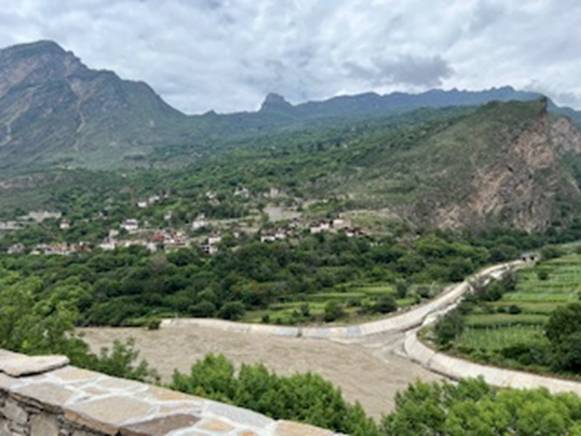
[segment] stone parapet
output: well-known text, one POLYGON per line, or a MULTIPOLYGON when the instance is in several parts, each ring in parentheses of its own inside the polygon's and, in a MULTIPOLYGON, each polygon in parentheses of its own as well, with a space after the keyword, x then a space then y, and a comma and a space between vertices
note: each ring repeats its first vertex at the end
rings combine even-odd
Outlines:
POLYGON ((332 436, 333 432, 307 425, 284 421, 277 421, 252 411, 142 383, 113 377, 70 366, 67 359, 61 356, 47 356, 31 357, 0 350, 0 436, 99 436, 108 435, 131 436, 153 436, 161 435, 184 436, 228 435, 247 436, 332 436))

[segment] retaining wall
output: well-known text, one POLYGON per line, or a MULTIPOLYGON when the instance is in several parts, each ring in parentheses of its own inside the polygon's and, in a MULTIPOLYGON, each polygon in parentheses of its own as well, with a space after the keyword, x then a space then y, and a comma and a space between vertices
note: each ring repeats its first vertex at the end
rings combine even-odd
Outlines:
POLYGON ((61 356, 29 357, 0 350, 0 436, 101 436, 105 435, 144 436, 164 435, 181 436, 225 435, 252 436, 333 436, 332 432, 314 427, 286 421, 276 421, 255 412, 142 383, 116 378, 70 366, 67 359, 61 356))
POLYGON ((581 395, 581 383, 523 372, 482 365, 435 351, 424 344, 418 338, 416 332, 412 331, 407 334, 404 344, 405 352, 409 358, 430 370, 455 380, 468 377, 476 377, 481 376, 488 383, 495 386, 526 389, 545 388, 554 393, 572 392, 581 395))
MULTIPOLYGON (((467 281, 450 286, 442 295, 426 303, 399 314, 394 315, 380 320, 351 326, 323 327, 294 327, 241 323, 214 319, 186 318, 164 319, 160 327, 180 326, 184 325, 215 328, 227 331, 243 333, 264 334, 276 336, 295 337, 341 339, 353 339, 388 332, 403 332, 421 325, 429 314, 443 310, 458 301, 469 288, 467 281)), ((497 276, 508 270, 508 268, 520 265, 524 262, 512 262, 487 268, 473 277, 480 277, 497 276)))

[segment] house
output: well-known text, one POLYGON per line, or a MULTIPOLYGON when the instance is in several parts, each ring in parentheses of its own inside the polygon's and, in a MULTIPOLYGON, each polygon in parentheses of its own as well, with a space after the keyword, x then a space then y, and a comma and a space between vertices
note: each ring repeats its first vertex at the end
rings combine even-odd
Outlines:
POLYGON ((218 244, 222 241, 222 237, 220 236, 214 235, 216 236, 211 236, 207 238, 207 242, 206 243, 201 245, 201 248, 203 252, 209 255, 212 255, 218 252, 218 244))
POLYGON ((528 253, 523 253, 521 256, 521 260, 528 263, 534 263, 540 260, 540 256, 538 253, 532 252, 526 252, 528 253))
POLYGON ((330 222, 326 221, 320 221, 320 222, 312 226, 311 225, 310 232, 312 234, 317 234, 325 231, 329 231, 331 227, 331 226, 330 222))
POLYGON ((140 208, 147 208, 149 204, 148 203, 146 200, 142 200, 137 202, 137 207, 140 208))
POLYGON ((213 235, 215 236, 209 236, 208 239, 208 244, 213 245, 219 244, 222 240, 222 237, 218 235, 213 235))
POLYGON ((272 242, 276 241, 276 239, 275 235, 269 234, 263 234, 265 235, 261 235, 260 240, 263 243, 268 242, 272 242))
POLYGON ((19 243, 11 245, 8 249, 7 252, 7 253, 12 255, 16 254, 20 254, 24 252, 25 251, 25 247, 23 244, 19 243))
POLYGON ((236 188, 235 193, 234 191, 234 196, 245 198, 249 198, 250 196, 250 192, 247 188, 243 187, 239 187, 241 188, 236 188))
POLYGON ((205 215, 201 214, 196 217, 192 223, 192 230, 195 231, 209 226, 209 222, 206 220, 205 215))
POLYGON ((164 214, 164 220, 167 222, 171 221, 171 220, 173 216, 173 212, 171 211, 169 211, 164 214))
POLYGON ((285 240, 287 237, 288 236, 286 231, 284 230, 277 230, 274 235, 275 239, 278 240, 285 240))
POLYGON ((160 201, 161 199, 162 198, 158 195, 153 195, 148 198, 148 203, 151 205, 156 203, 160 201))
POLYGON ((336 218, 332 220, 331 224, 333 228, 334 229, 338 229, 336 230, 343 229, 351 226, 349 221, 342 218, 336 218))
POLYGON ((102 243, 98 245, 99 248, 105 251, 111 251, 116 249, 117 245, 117 241, 116 241, 112 239, 105 239, 102 243))
POLYGON ((64 219, 60 222, 59 226, 60 230, 69 230, 71 225, 69 220, 65 219, 64 219))
POLYGON ((122 228, 131 233, 137 231, 139 228, 139 224, 138 220, 134 219, 127 219, 122 223, 121 228, 122 228))

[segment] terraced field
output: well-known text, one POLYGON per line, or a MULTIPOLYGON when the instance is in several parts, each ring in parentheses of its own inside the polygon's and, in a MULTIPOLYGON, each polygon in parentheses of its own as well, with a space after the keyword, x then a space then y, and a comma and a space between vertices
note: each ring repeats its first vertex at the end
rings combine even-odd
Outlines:
MULTIPOLYGON (((361 308, 366 305, 371 305, 383 296, 393 296, 396 300, 398 309, 406 309, 418 302, 413 296, 402 298, 397 298, 393 283, 374 283, 362 285, 354 285, 343 292, 338 291, 334 289, 311 294, 306 294, 302 297, 272 305, 266 310, 256 310, 247 312, 242 321, 260 323, 266 315, 270 322, 282 324, 293 324, 293 318, 297 320, 297 314, 301 313, 303 306, 308 305, 309 314, 316 318, 322 316, 326 304, 331 301, 341 304, 346 316, 338 321, 344 323, 361 322, 377 318, 385 317, 385 314, 377 314, 373 315, 361 313, 361 308)), ((443 290, 444 285, 411 285, 408 291, 408 295, 415 295, 420 286, 430 289, 430 295, 435 296, 443 290)), ((301 319, 300 324, 305 322, 301 319)))
POLYGON ((542 345, 546 342, 543 332, 543 327, 552 312, 561 305, 578 301, 581 294, 581 254, 569 254, 564 256, 541 263, 533 268, 522 270, 517 273, 517 285, 515 291, 505 293, 500 300, 486 303, 465 317, 465 329, 457 342, 458 346, 473 349, 496 351, 510 346, 531 344, 542 345))

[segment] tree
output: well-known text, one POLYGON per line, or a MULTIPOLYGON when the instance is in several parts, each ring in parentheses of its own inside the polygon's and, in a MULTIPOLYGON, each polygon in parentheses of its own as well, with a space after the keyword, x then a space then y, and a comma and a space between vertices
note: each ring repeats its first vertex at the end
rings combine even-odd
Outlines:
POLYGON ((406 281, 401 279, 396 281, 396 293, 397 297, 401 299, 406 297, 408 292, 409 287, 409 283, 406 281))
POLYGON ((378 299, 373 308, 375 312, 384 314, 388 313, 393 312, 397 309, 397 305, 396 301, 393 296, 389 295, 384 295, 378 299))
POLYGON ((236 301, 228 302, 221 308, 219 312, 219 316, 223 319, 235 321, 240 320, 244 316, 245 312, 245 308, 242 302, 236 301))
POLYGON ((282 419, 303 422, 354 436, 380 436, 377 424, 366 415, 359 404, 351 405, 345 401, 340 390, 319 375, 310 373, 281 376, 269 371, 263 364, 247 365, 243 364, 237 374, 232 363, 222 355, 209 355, 193 365, 188 375, 175 371, 170 388, 192 394, 230 403, 259 412, 275 419, 282 419))
POLYGON ((396 395, 396 410, 382 420, 382 432, 386 435, 497 435, 504 434, 549 436, 577 434, 581 427, 581 417, 578 412, 581 408, 581 398, 573 394, 552 395, 545 389, 530 390, 494 389, 481 379, 463 379, 456 386, 446 382, 429 384, 418 382, 409 386, 407 390, 396 395))
POLYGON ((453 341, 459 337, 463 331, 464 327, 464 321, 462 315, 458 309, 454 309, 448 313, 441 319, 438 322, 435 327, 436 340, 438 344, 443 347, 448 346, 453 341))
POLYGON ((581 303, 573 303, 568 305, 557 308, 551 315, 545 327, 545 334, 550 342, 555 368, 561 370, 577 372, 581 370, 581 303))

